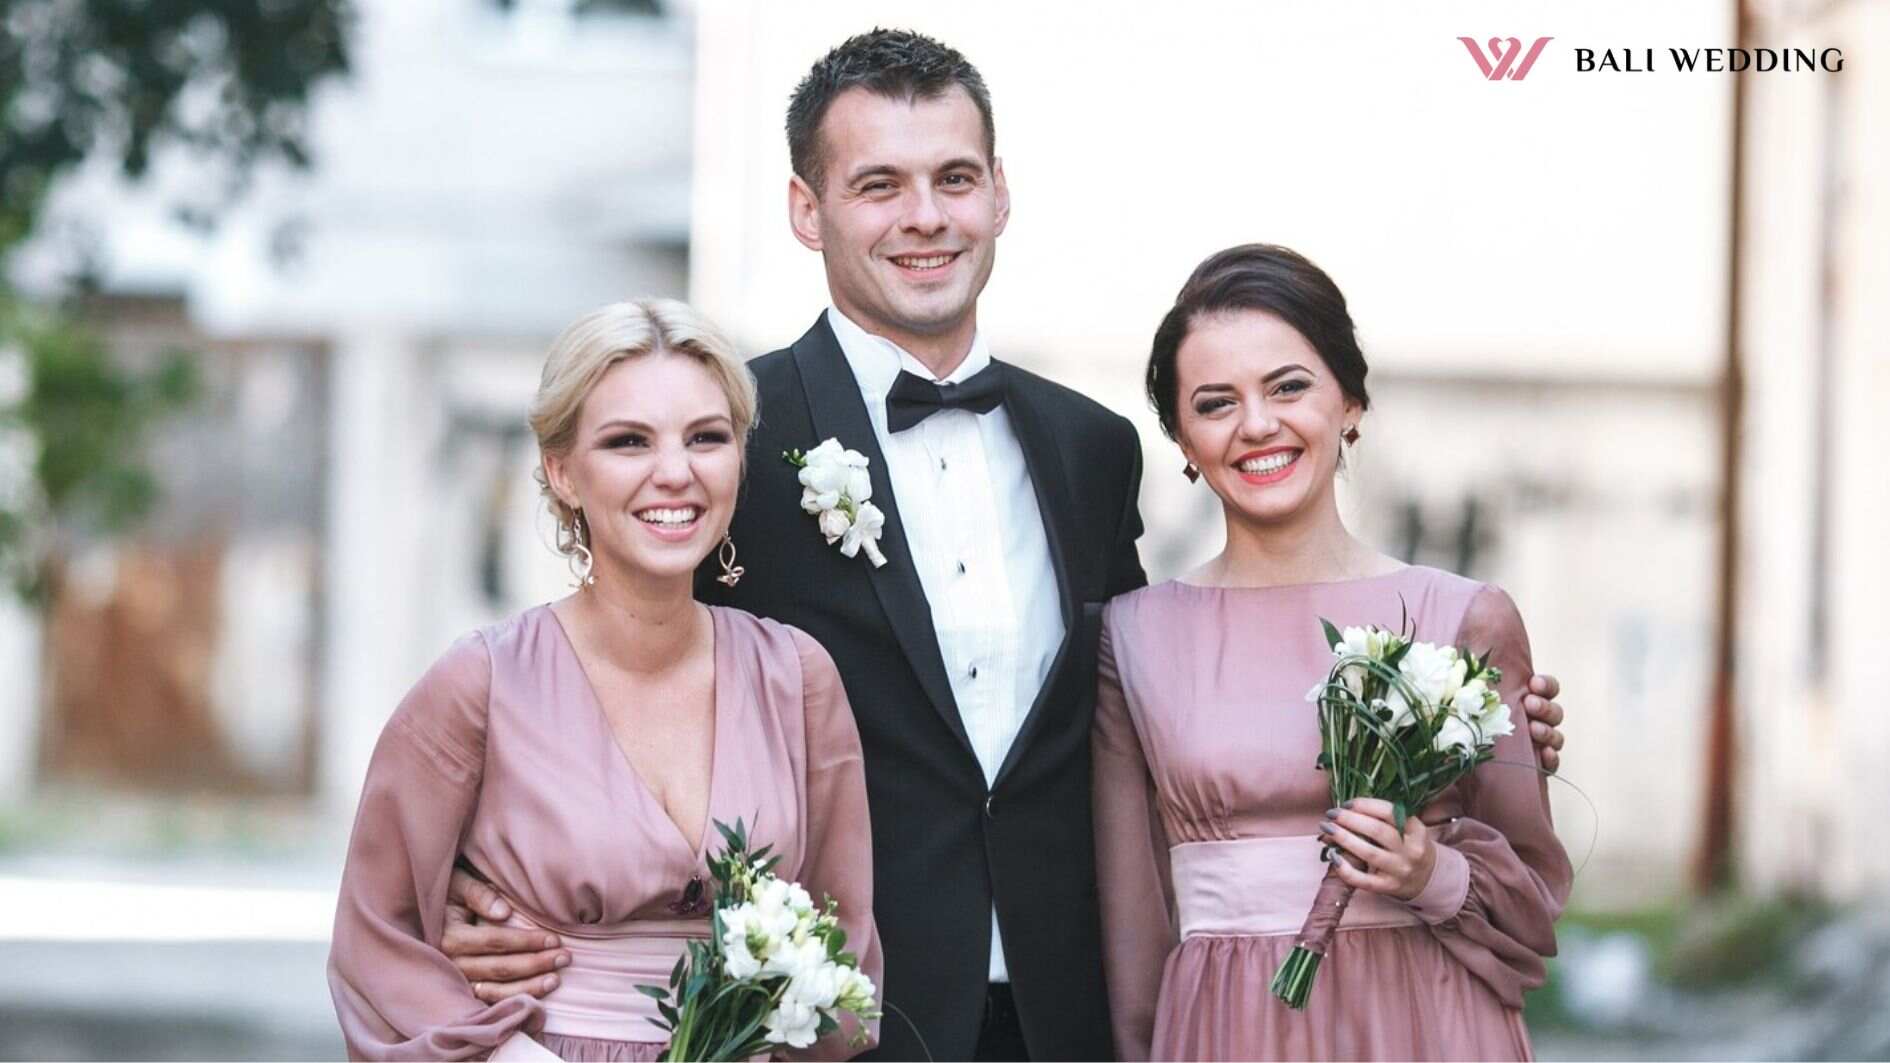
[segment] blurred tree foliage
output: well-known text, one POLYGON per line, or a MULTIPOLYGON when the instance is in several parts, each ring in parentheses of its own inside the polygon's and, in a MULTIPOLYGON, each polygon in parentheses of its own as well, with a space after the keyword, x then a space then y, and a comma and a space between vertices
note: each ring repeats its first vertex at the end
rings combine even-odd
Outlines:
POLYGON ((0 404, 0 431, 14 444, 0 475, 14 481, 0 500, 0 574, 29 602, 43 602, 53 589, 62 533, 77 526, 108 533, 125 529, 146 513, 157 498, 156 480, 143 459, 143 444, 150 427, 162 417, 184 407, 198 392, 196 362, 187 352, 171 352, 154 368, 136 373, 117 364, 97 335, 59 311, 14 301, 0 309, 0 329, 19 358, 17 398, 0 404))
POLYGON ((57 553, 60 528, 78 525, 107 532, 124 529, 155 502, 154 479, 140 457, 152 423, 186 404, 196 389, 191 360, 175 355, 142 374, 123 368, 82 324, 64 295, 37 304, 10 288, 5 267, 12 252, 31 236, 57 179, 90 158, 110 158, 129 179, 143 178, 156 155, 171 150, 220 164, 225 183, 215 198, 178 205, 184 219, 205 224, 242 193, 257 165, 273 161, 304 169, 311 163, 305 127, 311 94, 318 84, 349 70, 348 43, 355 15, 348 0, 0 0, 0 568, 31 599, 47 593, 45 563, 57 553), (23 460, 5 460, 23 449, 23 460))
POLYGON ((130 178, 144 175, 156 151, 170 145, 229 162, 238 181, 268 158, 306 167, 305 122, 310 93, 320 81, 348 70, 347 38, 353 17, 347 0, 0 0, 0 220, 0 252, 29 235, 46 194, 59 175, 95 153, 110 153, 130 178))

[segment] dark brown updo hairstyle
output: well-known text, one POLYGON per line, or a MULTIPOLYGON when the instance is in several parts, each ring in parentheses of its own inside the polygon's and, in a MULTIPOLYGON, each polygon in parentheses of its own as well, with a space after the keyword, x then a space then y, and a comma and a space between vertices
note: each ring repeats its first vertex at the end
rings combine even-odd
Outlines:
POLYGON ((1215 253, 1199 265, 1185 283, 1154 336, 1146 374, 1146 391, 1166 436, 1178 441, 1178 405, 1177 352, 1195 321, 1204 316, 1237 311, 1262 311, 1280 318, 1307 339, 1339 383, 1345 395, 1364 409, 1370 408, 1365 382, 1368 371, 1343 294, 1324 271, 1296 252, 1281 246, 1255 243, 1237 246, 1215 253))

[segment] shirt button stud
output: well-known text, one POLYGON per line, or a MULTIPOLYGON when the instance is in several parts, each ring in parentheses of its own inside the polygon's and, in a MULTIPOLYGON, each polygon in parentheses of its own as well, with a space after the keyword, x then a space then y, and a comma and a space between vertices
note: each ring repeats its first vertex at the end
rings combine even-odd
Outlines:
POLYGON ((978 677, 979 672, 978 667, 974 665, 969 668, 969 673, 970 678, 975 679, 978 677))
POLYGON ((963 575, 967 573, 967 567, 964 561, 958 561, 956 568, 958 574, 963 575))

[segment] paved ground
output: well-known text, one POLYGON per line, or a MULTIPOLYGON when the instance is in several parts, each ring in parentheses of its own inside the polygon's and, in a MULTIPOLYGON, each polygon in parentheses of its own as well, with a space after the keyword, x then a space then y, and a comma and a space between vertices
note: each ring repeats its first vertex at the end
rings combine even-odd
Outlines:
MULTIPOLYGON (((96 862, 0 859, 0 1059, 199 1059, 316 1060, 342 1057, 324 974, 335 865, 322 859, 276 863, 96 862)), ((1570 1001, 1594 1020, 1583 1029, 1537 1028, 1534 1042, 1541 1059, 1890 1059, 1890 918, 1868 911, 1810 934, 1792 951, 1791 978, 1713 994, 1684 994, 1648 980, 1644 960, 1569 933, 1557 977, 1570 987, 1570 1001)))
POLYGON ((0 995, 0 1058, 53 1060, 194 1059, 322 1060, 343 1058, 324 979, 326 944, 271 942, 8 942, 0 943, 0 970, 5 970, 7 987, 0 995))
MULTIPOLYGON (((342 1058, 323 973, 327 945, 320 942, 190 942, 0 941, 0 1043, 0 1059, 77 1060, 317 1060, 342 1058)), ((1806 1058, 1779 1053, 1793 1041, 1789 1022, 1738 1020, 1736 1007, 1718 1014, 1715 1028, 1686 1035, 1622 1029, 1611 1034, 1537 1030, 1536 1047, 1542 1060, 1806 1058), (1775 1032, 1775 1037, 1749 1040, 1761 1025, 1775 1032)))
POLYGON ((0 1059, 216 1059, 317 1060, 343 1057, 325 982, 326 952, 339 861, 324 859, 257 860, 216 858, 121 860, 68 855, 28 857, 15 855, 0 864, 0 1059))

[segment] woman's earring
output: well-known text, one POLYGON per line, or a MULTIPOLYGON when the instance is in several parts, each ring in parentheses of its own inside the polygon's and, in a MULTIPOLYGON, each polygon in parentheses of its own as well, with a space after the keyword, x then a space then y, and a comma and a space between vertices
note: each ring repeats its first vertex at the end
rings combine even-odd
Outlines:
POLYGON ((593 574, 594 557, 586 542, 588 535, 582 511, 578 510, 575 514, 571 528, 572 542, 572 553, 567 562, 577 582, 574 586, 579 589, 594 585, 596 581, 593 574))
POLYGON ((1191 483, 1198 482, 1201 474, 1197 466, 1190 461, 1184 467, 1183 474, 1191 483))
POLYGON ((737 555, 736 548, 731 536, 726 531, 719 555, 719 560, 723 573, 716 579, 728 587, 735 587, 745 573, 745 568, 734 564, 737 555))
POLYGON ((1351 445, 1357 444, 1360 438, 1360 432, 1356 426, 1351 426, 1346 428, 1342 435, 1342 439, 1346 444, 1351 445))

